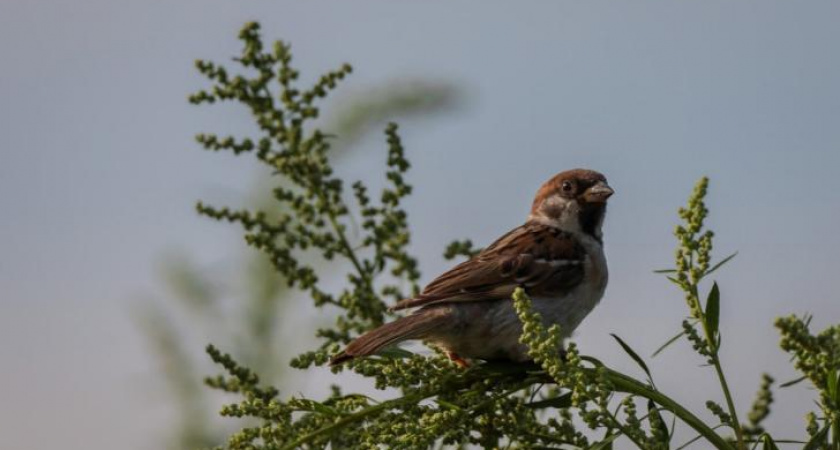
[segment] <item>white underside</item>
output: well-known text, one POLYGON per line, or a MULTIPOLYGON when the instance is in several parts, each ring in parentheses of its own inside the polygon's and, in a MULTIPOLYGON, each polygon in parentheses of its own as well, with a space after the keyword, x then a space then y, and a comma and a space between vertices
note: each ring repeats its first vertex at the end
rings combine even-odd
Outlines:
MULTIPOLYGON (((451 328, 427 337, 428 340, 445 349, 467 358, 492 359, 508 359, 516 361, 525 361, 530 359, 527 355, 527 348, 518 342, 522 332, 521 323, 514 310, 512 300, 508 299, 470 302, 445 305, 440 307, 451 308, 455 325, 451 328)), ((569 337, 585 317, 597 304, 603 296, 607 282, 607 270, 605 257, 601 245, 593 238, 581 235, 581 240, 589 256, 584 263, 585 279, 578 287, 563 297, 555 298, 532 298, 534 310, 539 313, 545 325, 558 324, 564 337, 569 337)))

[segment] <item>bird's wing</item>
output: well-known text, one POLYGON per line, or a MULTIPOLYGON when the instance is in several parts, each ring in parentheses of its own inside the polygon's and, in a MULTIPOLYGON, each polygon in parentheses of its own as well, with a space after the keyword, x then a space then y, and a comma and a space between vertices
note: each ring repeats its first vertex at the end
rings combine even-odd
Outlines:
POLYGON ((419 296, 402 300, 390 309, 397 310, 447 302, 491 300, 510 297, 517 286, 523 286, 530 295, 560 296, 583 280, 585 251, 573 236, 556 228, 534 223, 526 223, 503 236, 475 257, 456 266, 430 283, 419 296))

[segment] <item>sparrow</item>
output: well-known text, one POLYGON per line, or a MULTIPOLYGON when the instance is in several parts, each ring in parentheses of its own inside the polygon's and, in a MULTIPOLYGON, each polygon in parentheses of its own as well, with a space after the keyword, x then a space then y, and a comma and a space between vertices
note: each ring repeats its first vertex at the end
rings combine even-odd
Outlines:
POLYGON ((382 349, 407 340, 423 340, 442 349, 448 357, 462 367, 467 367, 471 359, 528 361, 527 346, 519 342, 523 327, 513 307, 512 294, 517 287, 522 287, 532 300, 533 307, 546 325, 559 324, 563 337, 568 337, 602 298, 608 282, 607 264, 603 248, 602 228, 608 199, 614 192, 603 175, 593 170, 576 169, 558 173, 542 185, 536 193, 527 221, 501 237, 478 254, 437 277, 416 297, 401 300, 391 307, 392 312, 414 308, 413 313, 369 331, 353 341, 331 359, 331 367, 358 357, 371 355, 382 349))

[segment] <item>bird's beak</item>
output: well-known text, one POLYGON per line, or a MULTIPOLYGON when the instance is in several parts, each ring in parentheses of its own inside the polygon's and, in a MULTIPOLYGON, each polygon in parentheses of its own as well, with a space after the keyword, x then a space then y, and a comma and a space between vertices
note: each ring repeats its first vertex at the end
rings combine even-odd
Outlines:
POLYGON ((591 203, 606 203, 607 199, 614 193, 614 190, 608 186, 605 182, 600 181, 589 188, 584 192, 583 197, 586 202, 591 203))

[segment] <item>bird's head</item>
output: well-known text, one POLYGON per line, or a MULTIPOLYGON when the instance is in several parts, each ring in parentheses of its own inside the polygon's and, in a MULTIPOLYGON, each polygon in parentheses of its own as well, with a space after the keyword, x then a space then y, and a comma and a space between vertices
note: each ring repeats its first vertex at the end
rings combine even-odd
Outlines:
POLYGON ((615 192, 607 183, 606 178, 599 172, 583 169, 574 169, 557 174, 541 186, 536 195, 530 212, 529 219, 570 232, 583 232, 601 240, 601 228, 606 210, 607 199, 615 192))

